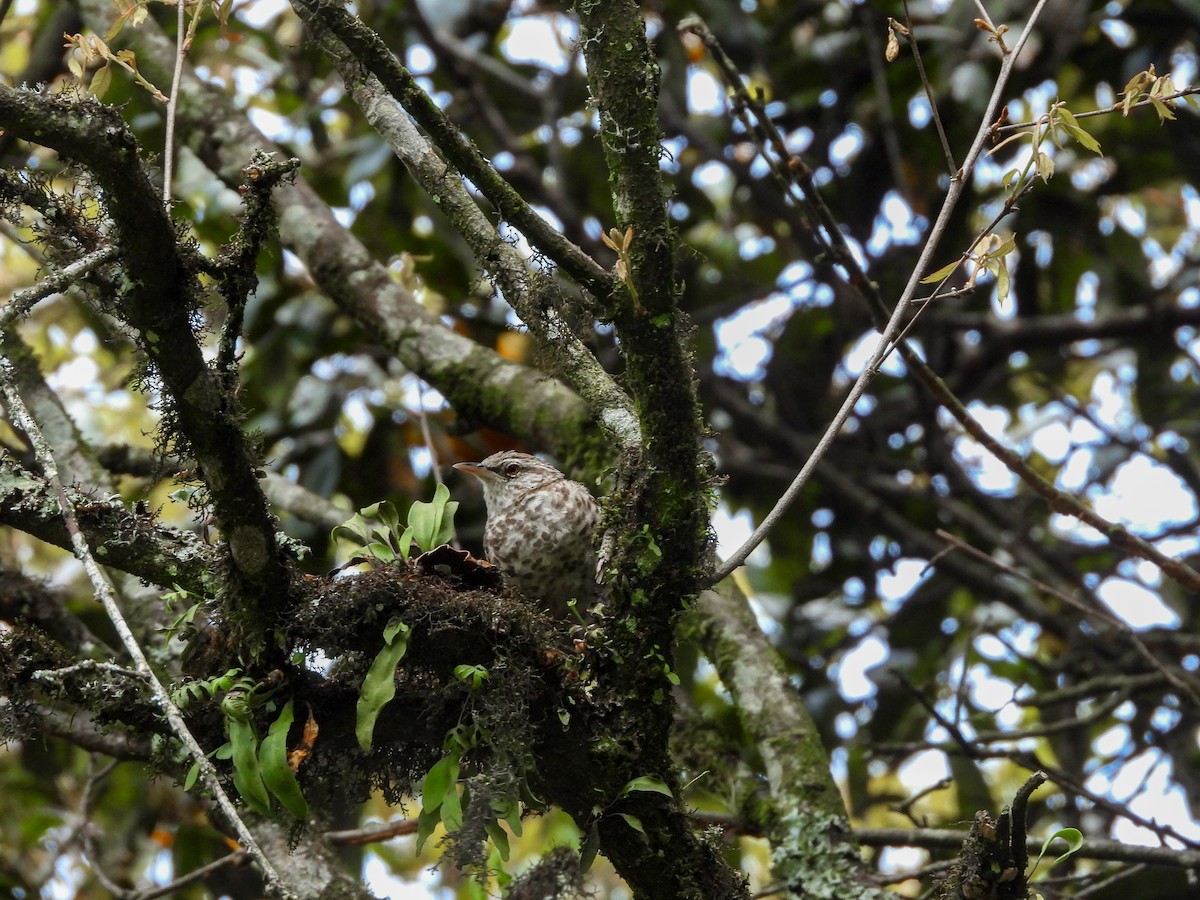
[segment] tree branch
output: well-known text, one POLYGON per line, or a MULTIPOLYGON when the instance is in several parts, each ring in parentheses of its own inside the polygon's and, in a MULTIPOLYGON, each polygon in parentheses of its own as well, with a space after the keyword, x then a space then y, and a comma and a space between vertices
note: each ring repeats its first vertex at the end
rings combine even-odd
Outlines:
POLYGON ((175 228, 140 161, 139 148, 118 110, 90 101, 0 87, 0 122, 20 138, 44 145, 88 167, 104 190, 106 205, 120 237, 127 289, 121 299, 121 312, 141 336, 141 345, 171 398, 171 409, 202 470, 228 552, 231 610, 260 646, 267 644, 266 633, 278 609, 287 602, 289 578, 262 492, 254 473, 254 461, 238 424, 230 386, 219 383, 203 357, 190 320, 200 291, 194 276, 179 257, 175 228))
POLYGON ((476 257, 499 283, 505 298, 529 328, 545 352, 552 355, 565 380, 589 403, 602 425, 621 446, 637 448, 641 437, 629 400, 573 331, 559 312, 563 307, 549 279, 532 275, 517 250, 498 234, 466 189, 459 174, 444 163, 402 110, 395 105, 377 76, 369 73, 338 39, 323 27, 324 17, 316 18, 301 4, 300 13, 338 69, 351 94, 368 119, 467 242, 476 257))
MULTIPOLYGON (((297 178, 275 191, 280 240, 304 263, 322 290, 366 331, 411 370, 440 391, 463 418, 508 432, 564 457, 587 448, 605 456, 612 447, 601 438, 582 399, 556 380, 532 368, 511 361, 446 327, 408 292, 337 219, 304 178, 297 178)), ((241 169, 257 150, 287 155, 255 129, 225 93, 199 78, 185 65, 177 124, 201 159, 231 187, 239 183, 241 169)), ((157 79, 166 75, 173 62, 173 46, 151 18, 134 31, 127 30, 121 35, 136 52, 140 66, 157 79)), ((108 0, 78 0, 90 28, 103 34, 113 26, 114 10, 108 0)))
POLYGON ((318 23, 334 35, 350 52, 357 63, 375 75, 386 89, 430 136, 455 170, 470 180, 496 208, 504 219, 520 230, 531 243, 557 264, 579 284, 599 299, 606 299, 614 287, 612 276, 590 257, 547 223, 501 176, 433 101, 375 32, 339 5, 320 0, 290 0, 297 14, 311 26, 318 23))
POLYGON ((812 717, 791 684, 788 672, 758 625, 744 596, 730 583, 701 593, 696 601, 693 616, 685 620, 684 629, 696 640, 716 667, 723 685, 729 690, 742 728, 762 757, 771 804, 757 823, 773 845, 773 872, 798 896, 805 896, 805 885, 822 884, 821 896, 851 896, 881 900, 891 895, 881 890, 870 892, 862 887, 864 871, 852 839, 841 794, 829 771, 828 757, 812 717))
POLYGON ((238 838, 261 866, 271 892, 285 898, 294 896, 259 846, 224 789, 215 768, 186 725, 180 711, 150 665, 117 604, 115 592, 106 575, 96 562, 76 518, 75 509, 58 475, 53 455, 43 438, 36 422, 30 417, 12 383, 12 369, 7 359, 0 357, 0 384, 11 414, 30 438, 40 463, 53 489, 76 556, 82 563, 95 592, 139 674, 149 685, 155 701, 174 733, 199 767, 201 778, 237 833, 238 838))

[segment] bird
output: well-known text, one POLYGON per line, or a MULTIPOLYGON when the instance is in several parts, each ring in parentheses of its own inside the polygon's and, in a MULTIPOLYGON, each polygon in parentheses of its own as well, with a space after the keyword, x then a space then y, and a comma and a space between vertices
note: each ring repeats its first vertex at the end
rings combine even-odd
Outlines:
POLYGON ((498 567, 519 594, 564 619, 570 616, 568 601, 575 600, 578 609, 586 611, 596 594, 596 557, 593 538, 599 519, 599 505, 585 486, 570 479, 549 463, 523 452, 508 450, 490 455, 480 462, 457 462, 453 468, 475 476, 482 484, 487 517, 484 530, 484 549, 487 559, 498 567))

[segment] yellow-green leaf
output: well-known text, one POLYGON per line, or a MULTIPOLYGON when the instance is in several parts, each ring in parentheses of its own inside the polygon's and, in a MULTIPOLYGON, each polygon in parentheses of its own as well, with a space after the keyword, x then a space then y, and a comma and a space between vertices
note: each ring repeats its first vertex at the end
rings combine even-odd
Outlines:
POLYGON ((293 720, 293 701, 289 700, 271 726, 259 749, 258 757, 264 783, 268 789, 295 818, 302 820, 306 818, 308 809, 294 772, 288 762, 286 739, 293 720))
POLYGON ((962 261, 960 258, 929 275, 922 279, 921 283, 925 284, 939 282, 948 277, 958 268, 962 261))
POLYGON ((507 833, 499 823, 493 820, 489 820, 484 823, 485 831, 491 839, 499 854, 502 861, 507 862, 509 858, 510 852, 509 842, 507 833))
POLYGON ((622 788, 621 795, 623 796, 633 792, 649 792, 658 793, 668 797, 674 797, 668 785, 662 780, 652 776, 645 775, 632 779, 622 788))
POLYGON ((373 662, 364 680, 357 703, 355 732, 360 748, 365 752, 370 752, 374 727, 379 714, 383 708, 395 695, 394 672, 406 652, 410 630, 403 622, 393 621, 385 630, 385 645, 373 662))
POLYGON ((270 816, 270 797, 262 777, 257 754, 257 739, 251 721, 227 717, 226 722, 229 740, 232 748, 233 780, 235 788, 250 809, 264 816, 270 816))

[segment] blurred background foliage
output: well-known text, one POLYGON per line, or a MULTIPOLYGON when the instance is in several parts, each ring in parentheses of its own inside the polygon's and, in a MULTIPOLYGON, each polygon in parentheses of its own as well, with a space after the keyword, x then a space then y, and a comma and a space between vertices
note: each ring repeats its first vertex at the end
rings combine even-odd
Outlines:
MULTIPOLYGON (((1199 840, 1196 599, 1072 520, 1059 516, 957 429, 893 358, 872 385, 831 457, 741 575, 821 730, 855 822, 867 826, 951 825, 1004 805, 1032 768, 1046 767, 1053 784, 1035 797, 1030 833, 1075 825, 1089 836, 1190 845, 1199 840), (1163 668, 1154 668, 1121 628, 944 544, 937 530, 1132 626, 1163 668)), ((899 296, 951 177, 911 49, 885 63, 888 16, 911 24, 952 153, 961 161, 993 86, 998 57, 968 2, 850 3, 837 0, 654 0, 643 10, 662 65, 663 166, 672 192, 670 211, 682 241, 683 304, 695 324, 695 366, 722 476, 716 528, 727 552, 770 508, 807 455, 872 346, 868 310, 828 262, 809 258, 802 237, 806 216, 768 175, 756 145, 730 114, 713 60, 675 30, 685 15, 703 15, 815 182, 884 299, 899 296)), ((1010 297, 1001 302, 993 278, 924 307, 909 337, 971 411, 1046 477, 1172 555, 1196 560, 1199 475, 1197 246, 1200 118, 1183 102, 1165 124, 1149 109, 1084 119, 1103 155, 1073 144, 1048 148, 1056 169, 1001 226, 1016 237, 1010 297)), ((273 470, 352 511, 376 500, 429 497, 433 469, 512 445, 512 439, 461 418, 323 296, 295 257, 275 246, 260 259, 260 284, 246 315, 240 400, 273 470)), ((232 90, 258 128, 302 160, 304 176, 370 250, 448 326, 533 367, 542 363, 462 242, 369 127, 284 3, 236 0, 227 26, 204 14, 188 60, 206 78, 232 90)), ((384 36, 440 104, 530 202, 606 266, 614 261, 599 236, 615 223, 569 7, 529 0, 359 0, 357 13, 384 36)), ((1008 121, 1031 122, 1058 99, 1076 114, 1113 105, 1130 78, 1152 66, 1184 88, 1196 79, 1200 13, 1192 2, 1050 0, 1009 86, 1008 121)), ((89 764, 84 753, 53 742, 10 744, 0 757, 0 885, 19 896, 103 896, 74 835, 89 764)), ((90 441, 151 447, 156 426, 155 398, 129 389, 138 367, 129 341, 105 318, 58 297, 20 325, 47 377, 90 441)), ((213 837, 183 794, 121 765, 92 802, 102 860, 111 878, 154 879, 210 859, 213 837)), ((0 25, 0 76, 8 82, 69 82, 59 35, 82 30, 71 3, 15 0, 0 25)), ((185 147, 178 167, 176 216, 210 254, 233 230, 239 202, 185 147)), ((984 160, 945 236, 934 267, 954 260, 1000 207, 1004 172, 1024 164, 1024 142, 984 160)), ((0 550, 5 566, 53 580, 80 615, 96 618, 88 588, 67 554, 5 529, 0 550)), ((417 858, 407 837, 371 850, 371 869, 468 897, 479 888, 449 872, 420 874, 436 858, 435 841, 417 858)), ((698 781, 691 801, 704 813, 736 821, 753 747, 698 781)), ((118 71, 103 99, 122 106, 146 148, 163 147, 163 112, 149 95, 118 71)), ((33 283, 40 264, 29 230, 0 234, 0 293, 33 283)), ((726 695, 699 660, 680 694, 739 746, 726 695)), ((163 509, 164 522, 201 527, 169 480, 124 476, 122 494, 163 509)), ((871 847, 877 863, 913 896, 927 851, 871 847)), ((309 545, 314 574, 337 564, 326 529, 285 513, 286 530, 309 545)), ((483 510, 473 487, 453 478, 462 540, 478 548, 483 510)), ((550 819, 533 827, 511 863, 572 837, 570 826, 550 819)), ((1126 897, 1168 897, 1173 879, 1152 868, 1121 883, 1126 897)), ((578 323, 602 361, 619 371, 612 331, 602 321, 578 323)), ((730 854, 765 880, 766 850, 751 838, 730 839, 730 854)), ((1014 38, 1031 4, 994 0, 986 12, 1014 38)), ((1070 894, 1111 874, 1104 864, 1083 863, 1073 877, 1045 889, 1070 894)), ((60 187, 81 176, 36 151, 25 164, 51 173, 60 187)), ((0 136, 0 157, 9 166, 30 150, 0 136)), ((150 2, 148 12, 172 31, 174 8, 150 2)))

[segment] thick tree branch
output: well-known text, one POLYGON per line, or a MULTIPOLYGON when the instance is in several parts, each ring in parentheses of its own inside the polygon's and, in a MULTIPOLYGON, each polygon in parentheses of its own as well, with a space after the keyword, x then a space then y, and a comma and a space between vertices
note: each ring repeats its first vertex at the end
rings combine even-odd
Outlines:
POLYGON ((624 447, 637 447, 641 440, 629 400, 573 331, 560 312, 563 306, 549 277, 533 275, 517 250, 500 235, 469 194, 458 173, 447 166, 385 90, 383 84, 358 61, 335 36, 322 29, 322 23, 302 7, 301 12, 338 69, 351 94, 375 129, 384 137, 418 183, 427 191, 502 289, 505 299, 513 306, 545 352, 552 355, 565 380, 588 402, 609 434, 624 447))
MULTIPOLYGON (((132 512, 119 500, 102 499, 67 489, 75 508, 80 527, 90 544, 103 552, 106 564, 164 587, 176 583, 194 593, 211 596, 219 590, 217 550, 194 535, 157 525, 151 512, 132 512)), ((44 480, 22 469, 10 459, 0 457, 0 524, 15 528, 54 545, 71 550, 71 539, 63 523, 54 492, 44 480)))
POLYGON ((128 625, 116 601, 116 594, 107 576, 97 563, 76 518, 75 509, 59 477, 53 455, 37 424, 28 413, 13 385, 11 366, 7 359, 0 358, 0 384, 10 412, 32 441, 39 463, 45 471, 70 536, 73 552, 83 565, 96 594, 141 677, 149 684, 153 698, 177 739, 182 743, 199 768, 203 782, 231 823, 239 839, 259 864, 272 892, 286 898, 293 895, 238 814, 237 810, 225 791, 214 766, 187 726, 178 707, 151 667, 145 654, 128 625))
MULTIPOLYGON (((442 392, 462 417, 510 433, 564 457, 589 446, 602 452, 606 449, 583 401, 558 381, 538 371, 507 359, 448 328, 415 300, 337 219, 304 178, 279 187, 275 196, 281 241, 304 263, 324 292, 368 333, 395 354, 404 365, 442 392)), ((226 94, 196 77, 194 71, 185 65, 181 88, 177 127, 206 164, 232 187, 238 183, 242 168, 258 149, 285 155, 254 128, 226 94)), ((121 35, 136 52, 140 66, 156 80, 165 78, 173 63, 173 46, 152 19, 121 35)), ((107 0, 78 0, 88 25, 103 34, 113 25, 114 9, 107 0)))
POLYGON ((0 122, 20 138, 44 145, 89 168, 105 192, 106 205, 120 237, 127 289, 121 300, 122 313, 141 336, 143 349, 171 397, 171 409, 202 470, 229 555, 230 596, 236 604, 230 609, 260 644, 265 644, 268 625, 287 597, 288 571, 275 540, 275 528, 254 472, 254 460, 238 424, 229 386, 219 382, 204 360, 191 323, 200 287, 179 256, 174 225, 141 163, 138 145, 117 110, 89 100, 78 100, 0 87, 0 122))
POLYGON ((580 285, 599 299, 605 299, 613 289, 613 277, 590 257, 553 228, 501 176, 426 93, 376 33, 340 6, 324 0, 292 0, 292 5, 299 16, 311 25, 318 23, 334 35, 350 52, 358 63, 377 77, 386 89, 430 136, 454 170, 470 180, 498 210, 503 218, 524 233, 531 243, 557 264, 580 285))
POLYGON ((864 888, 865 874, 850 831, 841 795, 830 773, 828 758, 815 724, 790 681, 790 676, 758 625, 745 598, 732 584, 702 592, 696 600, 695 614, 684 625, 717 668, 723 685, 731 692, 741 725, 762 757, 771 802, 757 823, 773 844, 773 873, 786 883, 793 896, 885 898, 889 894, 864 888))
MULTIPOLYGON (((690 328, 678 306, 680 287, 676 280, 676 237, 667 218, 658 117, 659 73, 638 4, 629 0, 589 0, 576 4, 592 96, 598 106, 600 135, 609 171, 609 184, 618 218, 625 289, 615 294, 608 304, 621 341, 626 381, 636 404, 643 437, 637 479, 634 522, 645 523, 668 563, 654 576, 663 587, 660 611, 674 612, 681 596, 693 592, 706 559, 708 518, 703 499, 707 485, 700 447, 700 417, 689 345, 690 328)), ((625 567, 621 554, 629 548, 616 552, 617 568, 625 567)))

